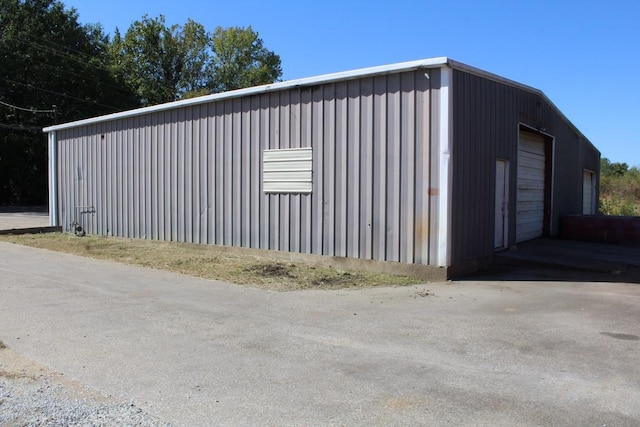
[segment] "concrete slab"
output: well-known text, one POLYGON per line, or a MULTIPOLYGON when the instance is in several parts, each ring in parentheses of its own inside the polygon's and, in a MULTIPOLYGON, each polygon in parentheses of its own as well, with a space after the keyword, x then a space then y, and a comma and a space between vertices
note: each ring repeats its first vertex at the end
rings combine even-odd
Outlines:
POLYGON ((49 215, 47 207, 14 207, 0 206, 0 230, 5 230, 29 228, 44 227, 49 226, 49 215))
POLYGON ((179 425, 435 425, 478 426, 596 425, 635 426, 640 418, 640 285, 627 283, 536 280, 496 280, 491 277, 395 288, 277 293, 18 246, 0 242, 0 339, 13 349, 105 393, 126 398, 152 414, 179 425))
POLYGON ((613 281, 623 281, 638 282, 640 278, 640 246, 627 246, 567 240, 542 238, 519 244, 516 249, 503 251, 496 254, 495 262, 497 266, 512 265, 524 267, 560 268, 562 269, 603 273, 605 274, 597 280, 606 279, 608 274, 613 281))

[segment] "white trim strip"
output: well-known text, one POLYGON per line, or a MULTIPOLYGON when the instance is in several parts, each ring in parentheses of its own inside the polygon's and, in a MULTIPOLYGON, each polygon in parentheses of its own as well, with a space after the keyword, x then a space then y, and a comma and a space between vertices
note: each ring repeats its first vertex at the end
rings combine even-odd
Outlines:
POLYGON ((57 164, 57 147, 56 132, 54 131, 49 133, 48 144, 49 168, 49 175, 48 179, 49 183, 49 226, 58 226, 58 209, 57 174, 58 165, 57 164))
POLYGON ((439 223, 438 232, 438 266, 443 267, 448 267, 451 263, 451 223, 450 221, 452 209, 451 187, 452 181, 452 137, 453 130, 451 121, 452 113, 452 94, 451 89, 453 72, 451 68, 444 66, 441 70, 440 105, 439 141, 440 151, 439 184, 439 206, 438 219, 439 223))
POLYGON ((219 100, 263 93, 290 88, 320 84, 369 76, 388 74, 400 71, 408 71, 421 68, 436 68, 446 66, 527 91, 541 96, 567 124, 600 154, 599 150, 582 133, 555 105, 541 90, 523 84, 477 68, 450 59, 446 57, 433 58, 354 70, 311 77, 215 94, 146 107, 67 123, 43 128, 43 132, 48 132, 103 122, 182 107, 201 104, 219 100))
POLYGON ((371 76, 389 74, 401 71, 408 71, 423 68, 436 68, 447 64, 449 60, 445 57, 434 58, 400 63, 341 72, 299 79, 259 86, 209 95, 161 104, 77 121, 43 128, 43 132, 48 132, 93 124, 177 108, 201 104, 225 99, 234 98, 292 88, 354 79, 366 76, 371 76))

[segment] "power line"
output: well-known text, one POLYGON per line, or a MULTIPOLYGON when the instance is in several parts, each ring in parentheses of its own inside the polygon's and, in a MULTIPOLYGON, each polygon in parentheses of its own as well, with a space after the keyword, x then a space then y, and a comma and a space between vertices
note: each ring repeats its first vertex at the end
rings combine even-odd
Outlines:
MULTIPOLYGON (((111 74, 110 67, 101 61, 93 61, 98 58, 88 53, 83 52, 25 32, 16 32, 16 41, 33 47, 42 51, 51 53, 67 60, 74 61, 83 67, 88 66, 97 72, 99 71, 111 74), (45 43, 58 46, 59 48, 43 44, 45 43), (33 40, 27 40, 28 37, 33 40), (41 42, 34 40, 39 39, 41 42)), ((67 67, 60 68, 50 63, 43 61, 39 57, 34 57, 17 50, 14 54, 35 63, 82 78, 86 78, 88 73, 78 73, 73 71, 67 67)), ((98 86, 112 88, 111 92, 124 100, 127 100, 127 104, 131 104, 129 101, 135 94, 123 86, 118 86, 105 82, 104 79, 98 79, 98 86)))
POLYGON ((31 126, 13 125, 0 123, 0 128, 8 129, 13 130, 18 130, 34 132, 39 132, 43 129, 41 128, 43 127, 31 126))
MULTIPOLYGON (((23 39, 19 39, 19 41, 25 44, 30 45, 42 51, 48 51, 54 55, 58 55, 63 58, 77 62, 80 66, 88 66, 92 68, 106 73, 110 73, 109 67, 102 63, 97 63, 91 60, 96 58, 84 53, 85 59, 81 58, 68 52, 48 46, 42 44, 34 41, 30 41, 23 39)), ((80 77, 87 77, 86 73, 83 74, 74 72, 67 68, 57 68, 54 64, 45 62, 36 57, 29 56, 28 54, 19 51, 13 53, 16 55, 21 56, 23 60, 26 58, 30 61, 58 70, 80 77)), ((126 89, 106 83, 100 79, 99 84, 110 87, 122 93, 127 93, 126 89)), ((78 52, 72 49, 71 49, 71 51, 78 52)))
POLYGON ((29 88, 52 94, 72 99, 88 104, 95 105, 110 109, 114 111, 121 111, 121 109, 116 107, 99 103, 96 101, 92 101, 73 96, 37 87, 30 84, 27 84, 11 80, 11 79, 4 78, 3 80, 9 83, 17 84, 18 85, 29 88))
MULTIPOLYGON (((57 68, 54 64, 48 63, 38 59, 32 58, 28 59, 34 63, 38 63, 39 65, 47 67, 56 71, 71 75, 85 79, 87 78, 87 73, 81 73, 75 72, 68 68, 57 68)), ((110 92, 117 92, 117 95, 124 99, 133 94, 123 87, 121 87, 107 83, 102 79, 101 79, 96 82, 100 86, 108 87, 114 90, 110 92)), ((19 53, 19 55, 23 55, 24 59, 28 55, 19 53)))
POLYGON ((91 59, 97 59, 94 55, 77 50, 54 42, 41 37, 38 37, 32 34, 21 31, 15 33, 16 41, 35 47, 41 50, 47 51, 77 62, 82 65, 89 65, 95 68, 101 69, 105 71, 110 71, 107 65, 103 63, 97 63, 91 59), (56 48, 50 45, 58 46, 60 48, 56 48), (36 39, 40 40, 41 42, 34 40, 36 39), (27 40, 28 38, 32 40, 27 40))
MULTIPOLYGON (((35 35, 35 34, 23 31, 19 31, 15 34, 18 36, 18 40, 28 43, 35 43, 51 51, 68 57, 81 63, 81 60, 75 56, 79 56, 84 57, 85 61, 89 61, 96 58, 94 53, 90 53, 75 49, 69 46, 58 43, 47 38, 35 35), (41 42, 51 45, 57 46, 58 48, 47 46, 34 40, 37 39, 41 42), (20 38, 21 37, 31 38, 32 42, 30 42, 20 38)), ((92 45, 89 39, 81 40, 86 43, 86 47, 90 48, 95 47, 100 49, 100 45, 92 45)), ((102 63, 98 64, 93 63, 92 66, 109 71, 108 66, 102 63)), ((108 45, 109 41, 105 44, 108 45)))
POLYGON ((83 66, 88 65, 94 68, 109 72, 109 68, 105 65, 91 60, 97 58, 84 54, 85 58, 79 57, 79 55, 74 55, 69 52, 67 52, 33 41, 26 40, 24 39, 20 39, 21 42, 43 51, 57 55, 66 59, 74 61, 83 66))
POLYGON ((25 108, 17 106, 1 101, 0 100, 0 104, 16 110, 24 111, 34 113, 54 113, 58 110, 53 109, 47 110, 34 109, 30 108, 25 108))

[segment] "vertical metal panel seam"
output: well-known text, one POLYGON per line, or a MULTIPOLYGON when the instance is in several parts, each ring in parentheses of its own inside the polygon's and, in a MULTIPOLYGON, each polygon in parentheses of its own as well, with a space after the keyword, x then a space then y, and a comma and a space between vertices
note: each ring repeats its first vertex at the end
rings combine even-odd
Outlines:
POLYGON ((385 258, 386 261, 400 261, 400 255, 401 237, 400 233, 401 213, 401 170, 402 148, 402 118, 401 83, 400 74, 394 74, 387 77, 388 85, 387 91, 389 94, 388 99, 388 103, 391 107, 387 114, 387 118, 390 122, 387 141, 391 143, 392 157, 387 156, 388 167, 391 172, 388 176, 388 181, 389 191, 387 191, 387 201, 388 217, 390 220, 387 225, 386 236, 387 234, 387 254, 385 258))
POLYGON ((191 116, 191 141, 192 151, 190 160, 192 169, 190 174, 191 178, 191 220, 192 224, 191 237, 191 241, 198 244, 202 243, 202 219, 201 196, 201 183, 202 179, 201 162, 201 151, 202 137, 200 133, 202 120, 201 113, 201 106, 190 106, 191 116))

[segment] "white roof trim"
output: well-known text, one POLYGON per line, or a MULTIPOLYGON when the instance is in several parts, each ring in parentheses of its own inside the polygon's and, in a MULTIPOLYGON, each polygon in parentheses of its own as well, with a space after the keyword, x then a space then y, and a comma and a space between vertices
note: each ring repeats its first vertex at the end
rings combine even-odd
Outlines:
POLYGON ((599 153, 599 151, 541 90, 523 84, 480 69, 452 60, 446 57, 433 58, 392 64, 329 74, 253 87, 177 101, 125 111, 47 127, 42 130, 48 132, 89 125, 183 107, 202 104, 220 100, 264 93, 285 89, 347 80, 370 76, 390 74, 395 72, 408 71, 423 68, 437 68, 445 66, 492 80, 539 95, 586 141, 599 153))
POLYGON ((434 58, 373 67, 298 79, 209 95, 177 101, 115 113, 107 115, 46 127, 42 131, 48 132, 88 125, 167 110, 183 107, 207 103, 220 100, 258 94, 285 89, 348 80, 368 76, 389 74, 401 71, 408 71, 421 68, 434 68, 448 65, 449 59, 445 57, 434 58))

